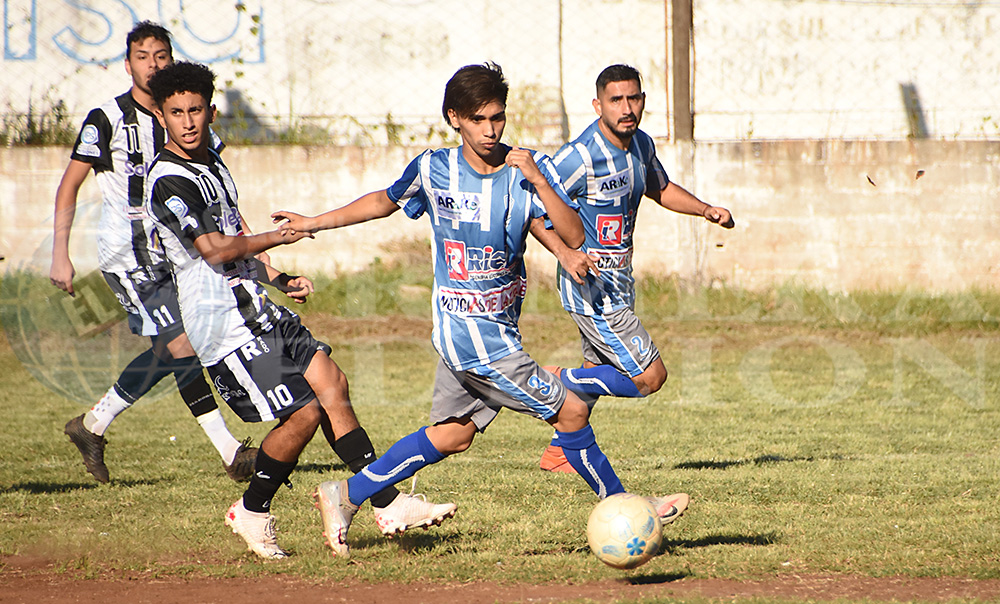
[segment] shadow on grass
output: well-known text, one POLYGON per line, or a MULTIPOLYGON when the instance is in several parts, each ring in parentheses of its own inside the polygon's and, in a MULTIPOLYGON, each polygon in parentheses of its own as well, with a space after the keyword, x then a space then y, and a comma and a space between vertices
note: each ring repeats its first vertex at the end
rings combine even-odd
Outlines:
POLYGON ((304 472, 327 473, 335 471, 348 471, 346 464, 340 463, 325 463, 307 462, 296 465, 295 473, 304 472))
POLYGON ((628 577, 623 579, 632 585, 650 585, 670 583, 690 577, 692 573, 684 572, 678 572, 674 573, 657 573, 648 575, 632 577, 628 577))
MULTIPOLYGON (((427 531, 416 533, 409 531, 404 534, 390 538, 390 542, 398 545, 399 549, 408 554, 416 554, 425 553, 443 545, 465 542, 466 537, 458 533, 450 533, 427 531)), ((351 541, 351 549, 362 549, 383 546, 386 542, 385 538, 374 538, 362 537, 355 542, 351 541)))
POLYGON ((718 545, 769 546, 780 542, 780 537, 778 533, 771 532, 757 535, 709 535, 698 539, 678 540, 664 539, 657 555, 672 553, 681 549, 691 549, 718 545))
POLYGON ((31 482, 23 482, 14 484, 4 490, 10 492, 22 492, 32 494, 44 494, 63 493, 75 491, 81 489, 95 489, 101 485, 92 482, 88 483, 66 483, 62 484, 31 482))
MULTIPOLYGON (((726 460, 714 460, 683 462, 675 465, 673 469, 708 469, 723 470, 732 467, 751 465, 760 466, 779 463, 794 462, 813 462, 819 458, 808 456, 787 457, 779 455, 763 455, 752 459, 726 460)), ((834 460, 843 459, 839 456, 821 458, 826 459, 834 460)))

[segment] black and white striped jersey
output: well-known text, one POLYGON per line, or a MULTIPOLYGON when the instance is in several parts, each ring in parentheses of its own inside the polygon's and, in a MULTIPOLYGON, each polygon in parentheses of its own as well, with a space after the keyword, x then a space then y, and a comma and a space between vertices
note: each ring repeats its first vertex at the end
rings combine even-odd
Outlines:
MULTIPOLYGON (((94 109, 86 117, 73 148, 71 158, 91 164, 102 194, 102 207, 97 236, 98 242, 98 266, 104 272, 122 272, 162 262, 164 257, 153 239, 153 228, 145 208, 144 185, 150 163, 166 142, 167 134, 153 114, 134 100, 129 91, 94 109)), ((212 147, 221 152, 223 145, 213 131, 212 147)))
POLYGON ((154 223, 168 261, 172 264, 185 331, 203 365, 211 366, 236 349, 273 328, 273 320, 281 310, 267 298, 265 290, 257 283, 256 263, 252 259, 212 265, 205 261, 194 246, 196 238, 215 231, 230 236, 243 236, 236 189, 230 173, 217 153, 209 151, 210 161, 206 163, 183 159, 169 150, 163 150, 151 164, 147 186, 147 210, 154 223))

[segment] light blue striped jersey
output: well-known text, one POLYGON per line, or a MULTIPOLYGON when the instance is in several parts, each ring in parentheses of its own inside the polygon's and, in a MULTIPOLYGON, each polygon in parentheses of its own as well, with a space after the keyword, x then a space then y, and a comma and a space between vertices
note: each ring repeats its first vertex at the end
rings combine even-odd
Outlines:
POLYGON ((601 132, 596 120, 577 139, 563 146, 555 156, 554 163, 568 195, 579 204, 579 210, 586 236, 583 250, 593 257, 600 270, 600 277, 588 276, 584 285, 579 285, 559 266, 557 278, 561 300, 565 310, 582 315, 607 314, 627 307, 634 308, 634 279, 632 273, 633 235, 638 208, 647 188, 647 180, 652 179, 650 186, 663 190, 670 180, 656 156, 653 138, 640 130, 632 137, 628 150, 624 151, 613 145, 601 132))
MULTIPOLYGON (((464 159, 460 147, 426 151, 410 162, 400 179, 387 190, 388 195, 412 220, 428 213, 433 233, 432 253, 434 266, 433 311, 433 344, 445 363, 454 370, 462 371, 495 361, 522 349, 518 323, 522 300, 526 290, 525 271, 522 260, 530 221, 545 216, 546 211, 534 188, 519 170, 507 166, 489 175, 478 174, 464 159)), ((532 152, 535 162, 560 196, 572 207, 577 207, 566 196, 550 159, 540 152, 532 152)))

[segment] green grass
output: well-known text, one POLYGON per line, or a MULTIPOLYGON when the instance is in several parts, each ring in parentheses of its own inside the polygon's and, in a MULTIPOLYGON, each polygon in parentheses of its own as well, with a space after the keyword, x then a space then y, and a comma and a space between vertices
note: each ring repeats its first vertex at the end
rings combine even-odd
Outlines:
MULTIPOLYGON (((761 293, 694 287, 676 280, 646 281, 639 294, 638 313, 658 344, 671 376, 661 391, 642 401, 602 399, 591 418, 603 447, 629 490, 646 493, 690 492, 690 512, 666 530, 663 554, 629 574, 602 566, 589 552, 583 530, 595 497, 578 477, 542 473, 537 460, 552 433, 546 424, 507 412, 468 451, 418 473, 417 492, 459 504, 458 516, 441 527, 388 541, 378 535, 369 508, 363 509, 349 537, 354 556, 347 562, 329 557, 309 494, 318 482, 349 475, 321 437, 308 445, 288 489, 275 498, 280 543, 297 554, 285 562, 258 562, 222 523, 222 514, 243 489, 225 478, 217 456, 176 395, 167 390, 154 402, 140 402, 111 426, 107 456, 113 483, 99 486, 87 474, 61 426, 87 407, 57 394, 36 379, 38 358, 24 363, 35 337, 51 339, 60 317, 44 304, 46 281, 7 275, 0 307, 10 343, 0 339, 0 460, 0 555, 40 555, 57 561, 57 568, 90 577, 138 570, 173 575, 241 576, 285 573, 337 581, 470 581, 491 577, 502 582, 591 581, 625 576, 644 582, 689 577, 753 578, 813 573, 1000 578, 998 396, 1000 392, 1000 295, 983 291, 941 298, 910 292, 835 295, 792 287, 761 293), (38 314, 37 334, 14 318, 38 314)), ((334 347, 333 357, 348 373, 358 414, 380 451, 427 421, 436 356, 429 342, 425 271, 402 270, 390 262, 351 278, 317 282, 317 298, 301 309, 306 326, 334 347)), ((572 366, 580 362, 576 330, 547 287, 535 287, 525 302, 524 346, 539 362, 572 366)), ((101 336, 64 339, 81 357, 113 365, 127 360, 127 353, 100 355, 101 336)), ((224 409, 234 435, 260 439, 270 426, 242 424, 224 409)))

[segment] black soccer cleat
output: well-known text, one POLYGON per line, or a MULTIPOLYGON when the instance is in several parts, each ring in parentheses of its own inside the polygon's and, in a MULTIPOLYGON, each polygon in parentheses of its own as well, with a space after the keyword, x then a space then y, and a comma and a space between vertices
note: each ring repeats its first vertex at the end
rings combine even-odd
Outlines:
POLYGON ((224 464, 224 468, 228 477, 234 481, 239 482, 245 482, 249 481, 253 474, 255 469, 255 463, 258 451, 257 447, 248 447, 250 440, 248 437, 239 447, 234 457, 232 464, 224 464))
POLYGON ((84 414, 72 419, 65 425, 64 432, 78 449, 82 456, 84 464, 89 473, 99 482, 108 483, 110 479, 108 469, 104 462, 104 450, 107 442, 104 436, 97 435, 86 429, 83 423, 84 414))

